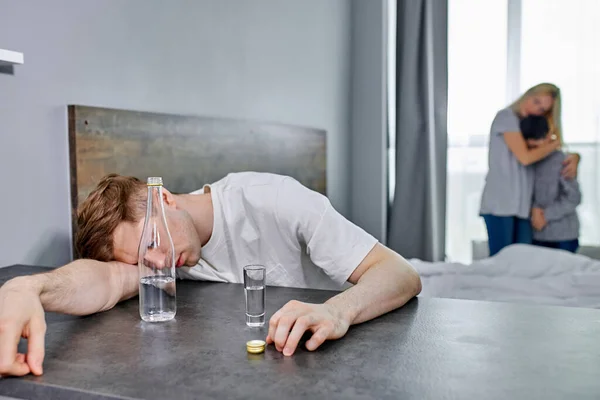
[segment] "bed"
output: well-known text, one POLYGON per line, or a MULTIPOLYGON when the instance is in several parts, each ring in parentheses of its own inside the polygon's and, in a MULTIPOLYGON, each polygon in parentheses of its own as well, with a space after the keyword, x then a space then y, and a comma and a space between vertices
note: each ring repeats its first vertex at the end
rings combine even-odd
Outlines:
POLYGON ((592 308, 600 308, 600 261, 583 255, 528 245, 513 245, 504 249, 495 256, 475 261, 469 265, 442 262, 432 263, 415 259, 409 260, 421 276, 423 287, 421 297, 433 297, 551 305, 592 308))

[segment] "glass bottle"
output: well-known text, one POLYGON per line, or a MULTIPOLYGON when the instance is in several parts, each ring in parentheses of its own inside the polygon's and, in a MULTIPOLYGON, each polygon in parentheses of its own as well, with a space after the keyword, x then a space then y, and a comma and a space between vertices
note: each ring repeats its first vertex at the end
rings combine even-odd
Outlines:
POLYGON ((168 321, 174 318, 176 313, 175 253, 173 244, 166 220, 163 199, 163 183, 161 177, 149 177, 147 181, 148 196, 146 214, 138 252, 139 284, 139 311, 142 320, 150 322, 168 321))

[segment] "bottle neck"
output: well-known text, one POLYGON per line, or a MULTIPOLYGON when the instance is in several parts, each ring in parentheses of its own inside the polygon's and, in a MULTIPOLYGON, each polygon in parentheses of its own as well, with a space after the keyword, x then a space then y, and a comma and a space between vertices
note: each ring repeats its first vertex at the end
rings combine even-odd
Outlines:
POLYGON ((161 185, 148 185, 147 195, 148 193, 147 202, 147 206, 146 217, 157 217, 162 215, 162 197, 163 193, 161 185))

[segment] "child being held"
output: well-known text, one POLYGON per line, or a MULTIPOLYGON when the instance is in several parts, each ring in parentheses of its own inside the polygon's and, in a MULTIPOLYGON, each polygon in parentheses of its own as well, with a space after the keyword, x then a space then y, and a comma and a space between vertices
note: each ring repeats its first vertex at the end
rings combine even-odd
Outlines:
MULTIPOLYGON (((561 172, 566 155, 562 151, 557 150, 532 166, 535 171, 535 175, 533 199, 533 208, 531 214, 532 224, 534 228, 533 243, 541 246, 565 250, 575 253, 579 246, 578 236, 580 227, 576 209, 581 201, 581 194, 577 180, 562 177, 561 172)), ((534 147, 539 145, 543 141, 547 139, 549 129, 547 119, 542 116, 529 116, 520 121, 521 133, 529 146, 534 147)))

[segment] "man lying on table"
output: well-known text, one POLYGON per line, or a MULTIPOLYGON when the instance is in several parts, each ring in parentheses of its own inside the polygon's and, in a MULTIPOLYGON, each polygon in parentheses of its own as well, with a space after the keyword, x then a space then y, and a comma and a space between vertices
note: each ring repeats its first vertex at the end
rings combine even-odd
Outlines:
MULTIPOLYGON (((266 340, 287 356, 292 355, 305 331, 313 332, 305 347, 311 351, 317 349, 324 341, 344 337, 350 325, 369 320, 402 306, 421 291, 420 277, 404 258, 381 244, 373 237, 341 216, 324 196, 308 189, 290 177, 249 172, 233 174, 192 194, 176 195, 164 190, 165 213, 174 244, 178 278, 240 283, 243 277, 243 265, 259 263, 265 265, 268 285, 308 288, 340 289, 346 281, 354 285, 322 304, 311 304, 291 300, 271 317, 266 340)), ((146 184, 135 178, 111 175, 102 179, 78 210, 77 250, 83 258, 48 273, 14 278, 0 288, 0 375, 42 374, 46 325, 44 311, 83 315, 109 310, 119 302, 138 294, 138 243, 143 227, 146 203, 146 184), (27 354, 17 354, 17 346, 21 336, 28 338, 27 354)))

